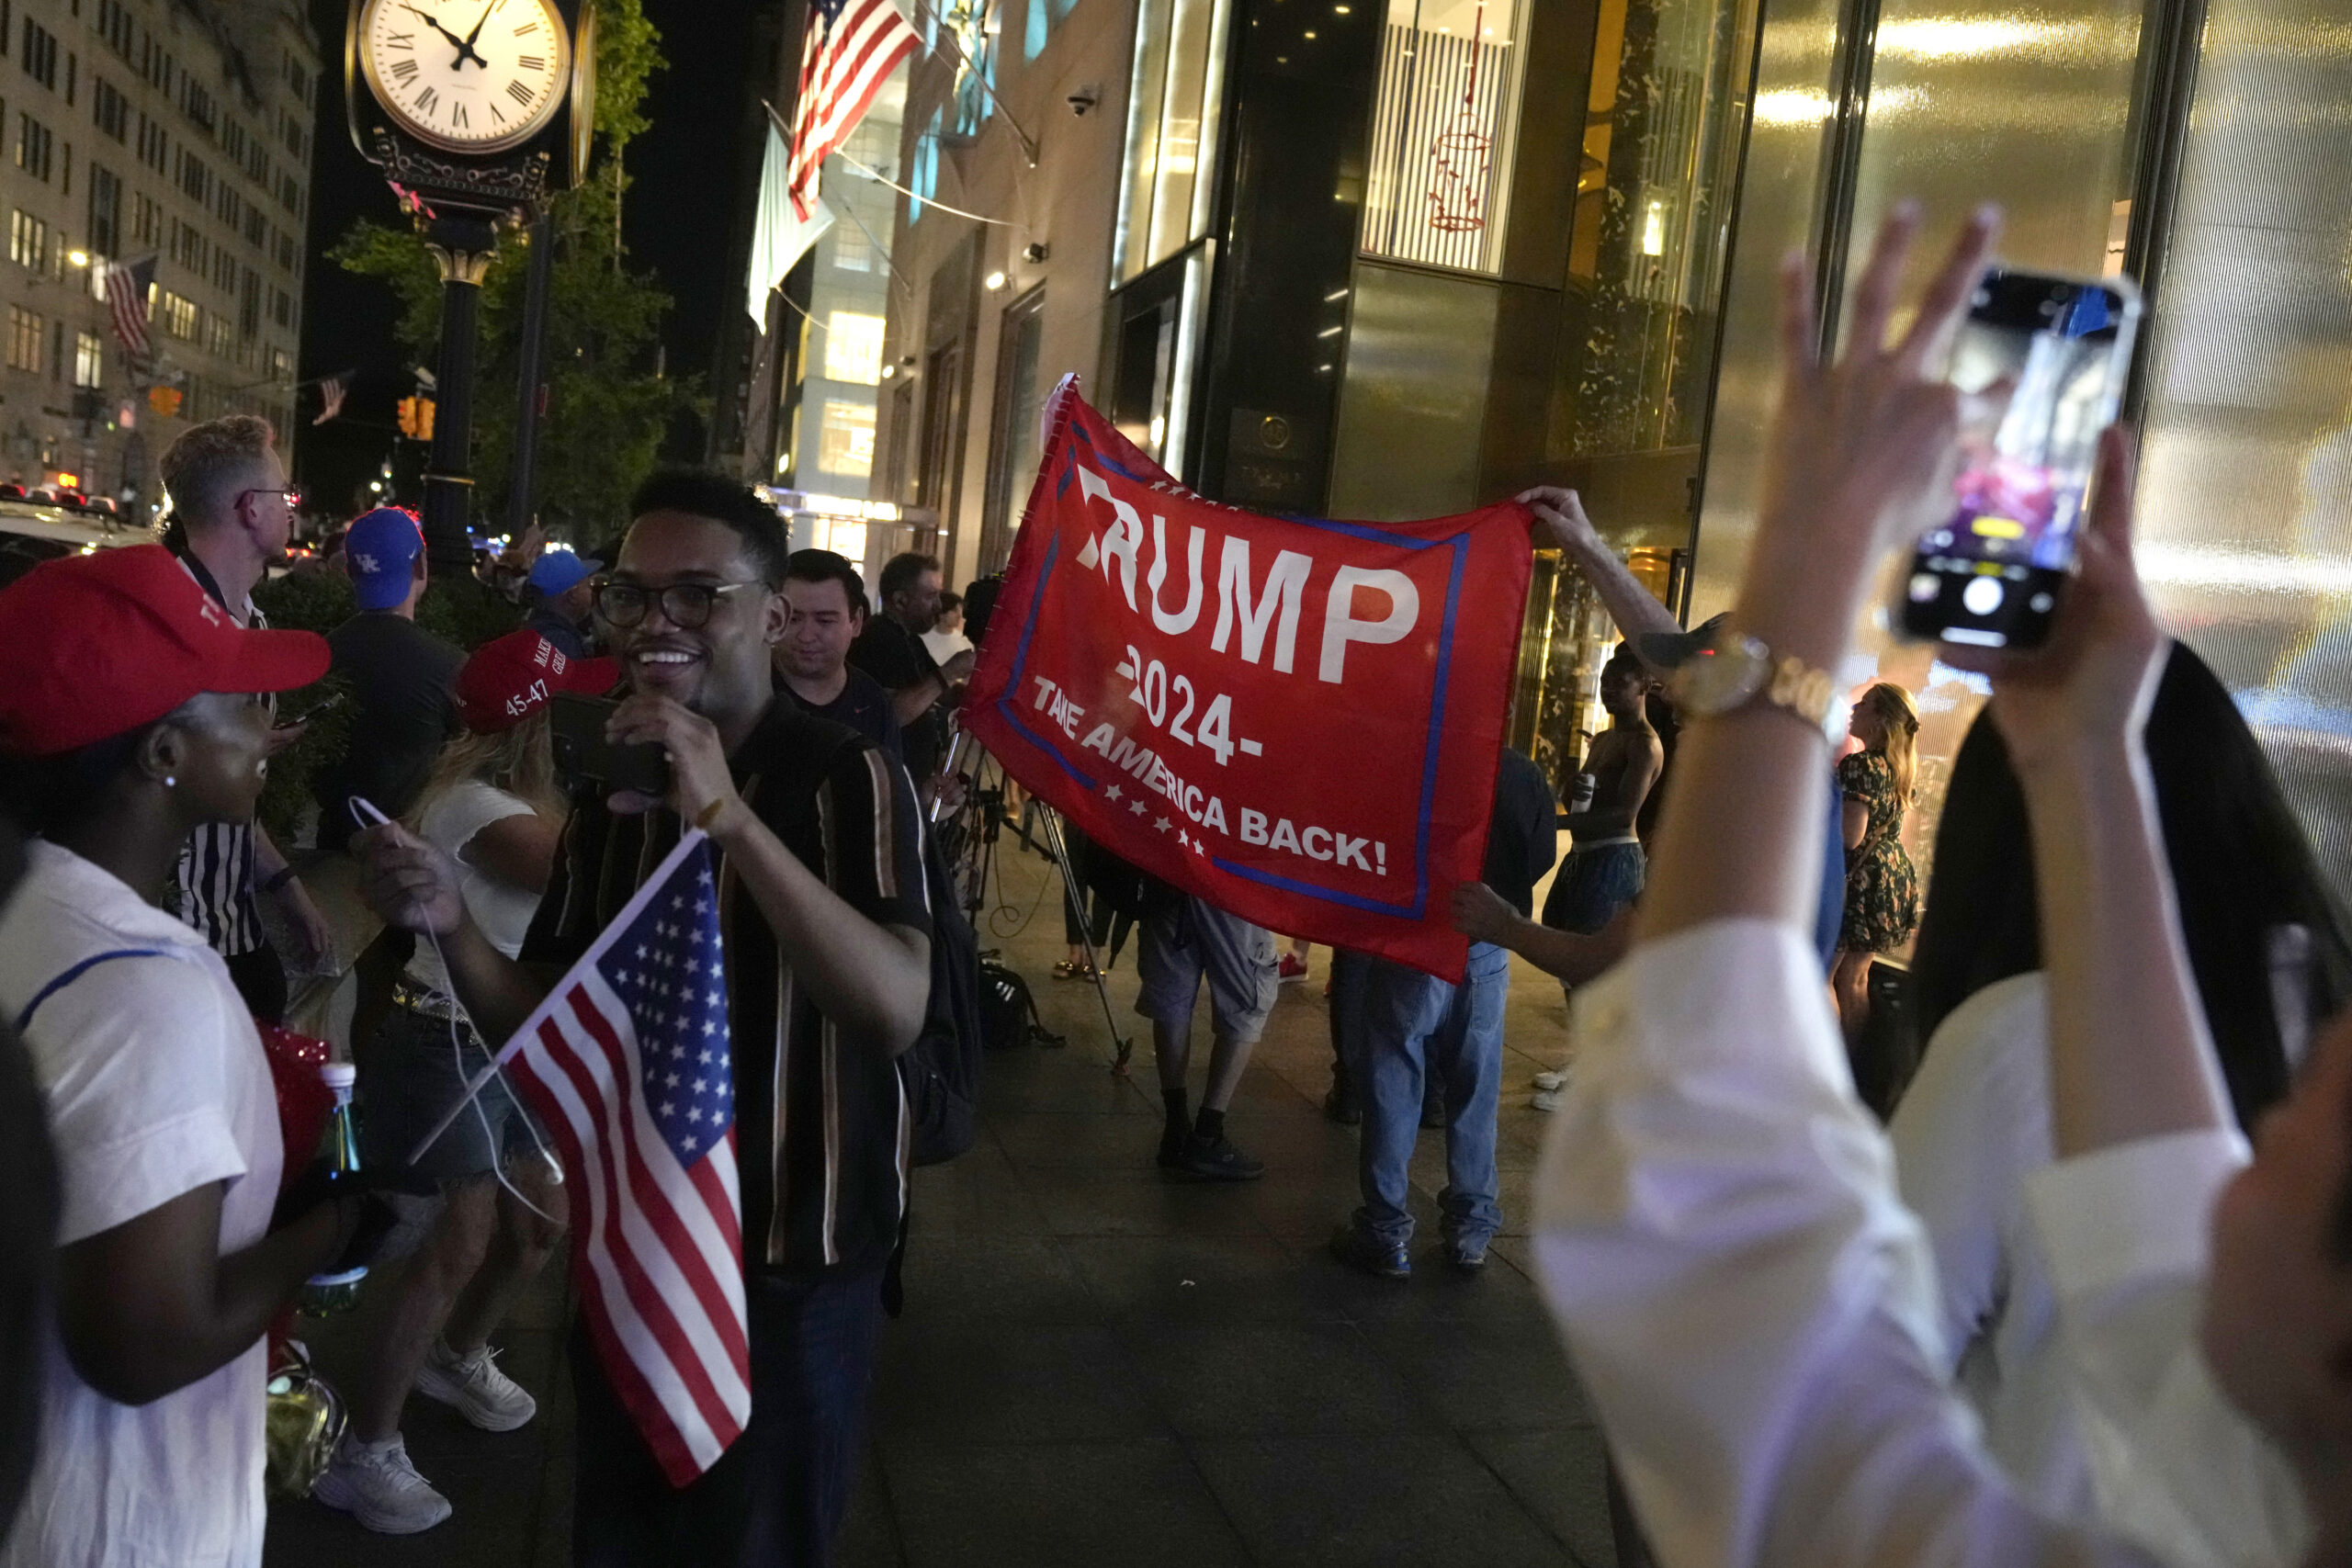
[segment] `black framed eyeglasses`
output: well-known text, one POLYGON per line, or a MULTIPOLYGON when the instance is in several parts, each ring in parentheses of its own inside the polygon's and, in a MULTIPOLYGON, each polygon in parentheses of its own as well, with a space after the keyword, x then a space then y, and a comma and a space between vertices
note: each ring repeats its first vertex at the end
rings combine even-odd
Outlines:
POLYGON ((746 589, 768 587, 758 580, 718 583, 677 582, 657 589, 636 583, 606 580, 595 585, 594 598, 596 613, 609 625, 617 628, 632 627, 643 621, 650 607, 658 602, 663 619, 680 629, 698 629, 707 624, 720 596, 746 589))
POLYGON ((303 493, 296 488, 274 489, 257 488, 242 491, 233 498, 232 505, 240 509, 250 497, 276 497, 281 500, 289 511, 300 511, 303 493))

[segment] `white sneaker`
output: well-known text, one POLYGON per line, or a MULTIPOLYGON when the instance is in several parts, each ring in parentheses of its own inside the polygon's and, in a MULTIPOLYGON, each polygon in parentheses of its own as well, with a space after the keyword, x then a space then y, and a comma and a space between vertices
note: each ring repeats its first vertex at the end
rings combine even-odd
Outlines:
POLYGON ((398 1434, 380 1444, 368 1444, 347 1436, 311 1493, 322 1504, 351 1514, 362 1527, 378 1533, 402 1535, 424 1531, 446 1520, 453 1511, 451 1504, 416 1472, 405 1452, 404 1440, 398 1434))
POLYGON ((1568 1069, 1541 1071, 1533 1075, 1532 1084, 1534 1089, 1545 1091, 1555 1091, 1565 1088, 1568 1079, 1568 1069))
POLYGON ((437 1335, 412 1386, 419 1393, 456 1409, 471 1424, 481 1430, 503 1433, 514 1430, 528 1423, 536 1414, 536 1399, 495 1366, 495 1352, 486 1345, 468 1357, 458 1356, 437 1335))
POLYGON ((1547 1112, 1556 1111, 1563 1102, 1565 1096, 1565 1089, 1540 1089, 1531 1096, 1530 1108, 1535 1111, 1547 1112))

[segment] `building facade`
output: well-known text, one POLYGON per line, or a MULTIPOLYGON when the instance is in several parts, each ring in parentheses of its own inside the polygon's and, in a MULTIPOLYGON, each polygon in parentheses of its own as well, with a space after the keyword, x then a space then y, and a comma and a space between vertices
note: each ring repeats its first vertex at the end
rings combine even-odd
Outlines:
POLYGON ((230 412, 254 412, 272 420, 289 456, 320 51, 296 0, 0 0, 0 199, 10 236, 6 268, 0 271, 6 351, 0 370, 0 478, 26 486, 62 485, 118 498, 143 517, 159 498, 153 463, 180 428, 230 412), (148 354, 129 354, 114 329, 105 277, 108 266, 150 258, 148 354))
MULTIPOLYGON (((1747 548, 1775 370, 1774 270, 1792 247, 1815 258, 1816 294, 1831 342, 1863 247, 1894 200, 1923 197, 1938 242, 1979 201, 2006 207, 2005 260, 2027 268, 2137 277, 2150 303, 2125 414, 2142 436, 2143 565, 2170 623, 2225 676, 2265 739, 2341 889, 2352 894, 2352 452, 2344 354, 2352 328, 2352 134, 2334 107, 2352 73, 2352 41, 2326 0, 2052 0, 2027 13, 1978 0, 916 0, 927 40, 907 85, 871 498, 933 510, 956 582, 1001 567, 1035 468, 1038 404, 1062 372, 1081 372, 1090 400, 1188 484, 1236 505, 1382 521, 1461 511, 1539 482, 1569 484, 1659 597, 1690 620, 1726 607, 1747 548)), ((1613 629, 1579 581, 1541 559, 1523 626, 1516 739, 1559 776, 1575 771, 1613 629)), ((1844 682, 1899 681, 1923 707, 1921 799, 1906 830, 1925 871, 1945 774, 1984 687, 1873 625, 1844 682)))

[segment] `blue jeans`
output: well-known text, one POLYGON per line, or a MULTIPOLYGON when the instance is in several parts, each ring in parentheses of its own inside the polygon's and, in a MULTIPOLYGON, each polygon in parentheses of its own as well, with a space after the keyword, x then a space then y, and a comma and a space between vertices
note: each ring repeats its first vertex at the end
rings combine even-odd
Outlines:
POLYGON ((754 1269, 746 1274, 752 1410, 746 1430, 707 1472, 684 1488, 673 1490, 599 1364, 584 1323, 574 1325, 571 1350, 575 1399, 574 1563, 597 1568, 691 1564, 722 1568, 820 1568, 831 1560, 831 1540, 844 1515, 860 1461, 871 1371, 882 1319, 880 1263, 795 1276, 754 1269))
POLYGON ((1359 1229, 1387 1246, 1409 1242, 1414 1224, 1408 1209, 1408 1169, 1421 1113, 1425 1073, 1435 1072, 1444 1085, 1448 1181, 1439 1197, 1442 1229, 1448 1241, 1485 1241, 1501 1226, 1496 1146, 1510 953, 1495 944, 1472 944, 1464 978, 1458 987, 1384 960, 1368 962, 1356 1060, 1351 1066, 1364 1109, 1360 1145, 1360 1183, 1364 1202, 1353 1218, 1359 1229))

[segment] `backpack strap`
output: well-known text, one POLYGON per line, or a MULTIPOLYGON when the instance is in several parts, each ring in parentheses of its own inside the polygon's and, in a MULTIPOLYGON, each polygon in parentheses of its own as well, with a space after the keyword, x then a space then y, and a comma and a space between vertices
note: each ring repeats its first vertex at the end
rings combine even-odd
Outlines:
POLYGON ((114 960, 145 956, 174 957, 166 949, 112 949, 80 961, 52 979, 37 993, 16 1018, 15 1026, 17 1032, 22 1034, 28 1027, 34 1014, 45 1001, 97 965, 114 960))

